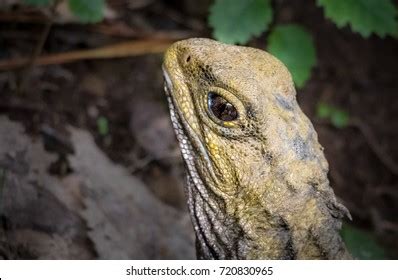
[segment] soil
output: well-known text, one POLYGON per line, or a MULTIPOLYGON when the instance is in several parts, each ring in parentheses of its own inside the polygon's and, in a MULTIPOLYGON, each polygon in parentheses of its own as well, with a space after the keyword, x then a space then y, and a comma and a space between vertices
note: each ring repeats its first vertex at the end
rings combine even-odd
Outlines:
MULTIPOLYGON (((381 243, 389 249, 390 257, 398 256, 398 174, 395 168, 398 163, 398 121, 397 77, 398 41, 388 37, 383 39, 373 36, 365 39, 348 28, 339 29, 330 21, 324 18, 322 9, 306 1, 275 1, 276 23, 300 23, 312 33, 317 48, 317 64, 309 81, 297 94, 300 105, 313 122, 330 165, 330 181, 337 195, 349 209, 353 218, 352 224, 375 233, 381 243), (352 121, 349 126, 339 129, 316 117, 316 107, 320 100, 348 111, 352 121)), ((133 174, 142 179, 154 194, 166 203, 181 211, 186 211, 183 189, 184 180, 182 163, 169 121, 166 103, 162 92, 161 55, 145 55, 137 57, 103 60, 82 61, 63 65, 55 65, 0 72, 0 113, 23 124, 29 133, 45 140, 54 136, 43 132, 43 127, 49 126, 54 129, 56 135, 67 135, 68 126, 75 126, 89 131, 103 151, 116 163, 120 163, 133 174), (100 118, 108 123, 105 133, 98 127, 100 118), (23 90, 17 90, 22 81, 23 90)), ((191 16, 187 11, 193 10, 188 1, 182 8, 166 1, 146 1, 150 3, 137 9, 122 10, 120 20, 135 28, 157 30, 161 27, 170 31, 183 28, 192 30, 201 36, 211 37, 211 31, 206 26, 206 15, 203 11, 191 16)), ((65 25, 53 25, 43 49, 44 54, 77 49, 90 48, 124 40, 120 38, 91 32, 88 26, 65 25)), ((0 25, 0 59, 29 55, 35 47, 42 28, 42 24, 7 22, 0 25)), ((253 47, 266 48, 266 34, 249 42, 253 47)), ((65 168, 61 168, 57 175, 64 176, 65 168)), ((55 147, 57 154, 64 148, 55 147)))

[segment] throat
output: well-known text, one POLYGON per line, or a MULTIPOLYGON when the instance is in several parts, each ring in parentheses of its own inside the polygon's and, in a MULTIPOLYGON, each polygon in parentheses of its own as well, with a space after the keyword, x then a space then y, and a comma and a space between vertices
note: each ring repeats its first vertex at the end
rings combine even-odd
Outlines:
POLYGON ((206 188, 201 180, 193 182, 192 178, 188 174, 187 179, 188 182, 186 190, 189 209, 196 236, 196 246, 198 259, 295 259, 297 256, 293 244, 293 236, 288 226, 277 217, 273 217, 270 213, 266 213, 260 218, 261 222, 257 221, 257 217, 253 220, 249 217, 243 217, 239 218, 230 216, 226 212, 223 202, 212 193, 208 193, 206 188), (203 192, 206 192, 204 197, 203 192))
POLYGON ((206 192, 206 189, 201 180, 195 180, 195 184, 190 174, 187 177, 187 186, 186 191, 188 199, 188 206, 196 237, 196 246, 198 259, 238 259, 236 247, 237 245, 235 241, 238 241, 239 229, 234 221, 225 214, 222 210, 222 206, 217 204, 216 199, 213 195, 206 192), (203 191, 207 193, 203 196, 203 191))
POLYGON ((256 210, 257 215, 241 215, 237 213, 233 216, 227 214, 223 203, 214 193, 208 193, 208 189, 200 179, 194 181, 189 174, 187 178, 188 183, 186 190, 191 218, 196 236, 197 259, 350 259, 351 257, 345 248, 338 231, 341 225, 340 220, 335 218, 333 213, 337 209, 331 209, 326 205, 330 203, 322 198, 314 198, 303 204, 302 213, 284 215, 276 213, 269 209, 256 210), (315 220, 307 222, 299 217, 304 217, 312 215, 315 220))

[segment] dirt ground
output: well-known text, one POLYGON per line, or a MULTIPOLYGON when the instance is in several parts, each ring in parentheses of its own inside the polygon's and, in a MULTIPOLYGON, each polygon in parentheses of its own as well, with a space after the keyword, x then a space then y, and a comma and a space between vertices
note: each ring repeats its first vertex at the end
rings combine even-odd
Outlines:
MULTIPOLYGON (((304 1, 275 1, 276 22, 295 22, 304 25, 313 35, 317 49, 317 65, 310 80, 297 94, 301 107, 314 123, 330 165, 330 181, 337 195, 349 209, 353 217, 352 224, 375 234, 381 244, 388 248, 388 255, 395 258, 398 254, 398 114, 397 81, 398 41, 391 38, 381 39, 375 36, 365 39, 348 28, 340 29, 323 17, 323 11, 312 3, 304 1), (321 100, 348 111, 352 121, 347 128, 338 129, 315 116, 316 106, 321 100)), ((100 60, 87 60, 66 64, 24 68, 0 72, 0 116, 5 116, 23 126, 28 136, 46 145, 46 150, 54 155, 69 154, 70 143, 80 145, 70 139, 70 126, 75 127, 90 133, 99 147, 111 160, 143 183, 150 193, 170 208, 170 216, 186 214, 183 186, 184 182, 184 170, 169 119, 166 103, 163 93, 163 80, 161 72, 162 54, 152 54, 135 57, 100 60), (108 123, 105 134, 102 128, 104 119, 108 123)), ((118 22, 122 22, 132 29, 147 35, 160 30, 167 32, 184 30, 193 36, 212 37, 206 23, 206 7, 199 9, 192 8, 192 1, 184 1, 185 5, 178 5, 172 1, 142 1, 145 5, 126 9, 116 5, 115 9, 119 14, 118 22)), ((80 49, 88 49, 126 40, 126 36, 118 34, 109 35, 87 26, 72 24, 53 24, 43 48, 43 53, 54 53, 80 49)), ((12 21, 3 18, 0 13, 0 59, 30 56, 43 30, 43 24, 26 20, 12 21)), ((65 155, 49 163, 47 169, 52 177, 67 178, 76 171, 65 155)), ((29 244, 18 247, 21 252, 18 256, 12 255, 5 248, 7 241, 0 239, 0 254, 5 258, 36 258, 41 256, 29 250, 29 244)), ((89 235, 78 239, 91 248, 84 253, 86 258, 101 257, 93 244, 96 239, 89 235)), ((0 226, 5 233, 11 227, 14 221, 0 213, 0 226)), ((266 34, 249 42, 253 47, 266 48, 266 38, 266 34)), ((191 252, 176 256, 186 258, 191 252)), ((142 35, 131 35, 129 39, 138 38, 142 35)), ((115 25, 115 21, 108 21, 109 26, 115 25)))

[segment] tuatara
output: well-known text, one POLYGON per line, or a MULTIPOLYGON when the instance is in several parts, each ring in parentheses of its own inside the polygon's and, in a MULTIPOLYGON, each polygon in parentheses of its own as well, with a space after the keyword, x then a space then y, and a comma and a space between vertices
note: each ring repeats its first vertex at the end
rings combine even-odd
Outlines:
POLYGON ((328 166, 313 126, 297 105, 295 88, 287 68, 276 58, 264 51, 248 47, 227 45, 208 39, 197 39, 193 38, 175 43, 166 51, 163 67, 166 94, 168 99, 172 121, 188 171, 186 191, 189 209, 196 236, 197 257, 203 259, 351 259, 339 234, 343 217, 350 212, 337 200, 327 178, 328 166))

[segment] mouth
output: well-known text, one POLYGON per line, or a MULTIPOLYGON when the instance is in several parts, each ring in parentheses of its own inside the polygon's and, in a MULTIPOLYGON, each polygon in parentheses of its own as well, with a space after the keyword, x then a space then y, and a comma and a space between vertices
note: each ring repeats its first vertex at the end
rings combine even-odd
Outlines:
POLYGON ((164 85, 165 89, 165 92, 168 97, 169 96, 171 95, 172 82, 168 73, 164 65, 162 67, 163 76, 165 81, 164 85))
POLYGON ((217 183, 219 181, 214 171, 214 167, 207 151, 204 145, 194 130, 184 117, 184 116, 180 110, 178 105, 173 97, 172 93, 174 88, 172 79, 171 79, 166 67, 163 64, 162 69, 165 82, 164 83, 164 90, 167 98, 172 124, 179 143, 183 158, 187 164, 189 172, 193 178, 198 179, 199 175, 194 163, 194 146, 204 160, 207 166, 213 181, 217 183))

